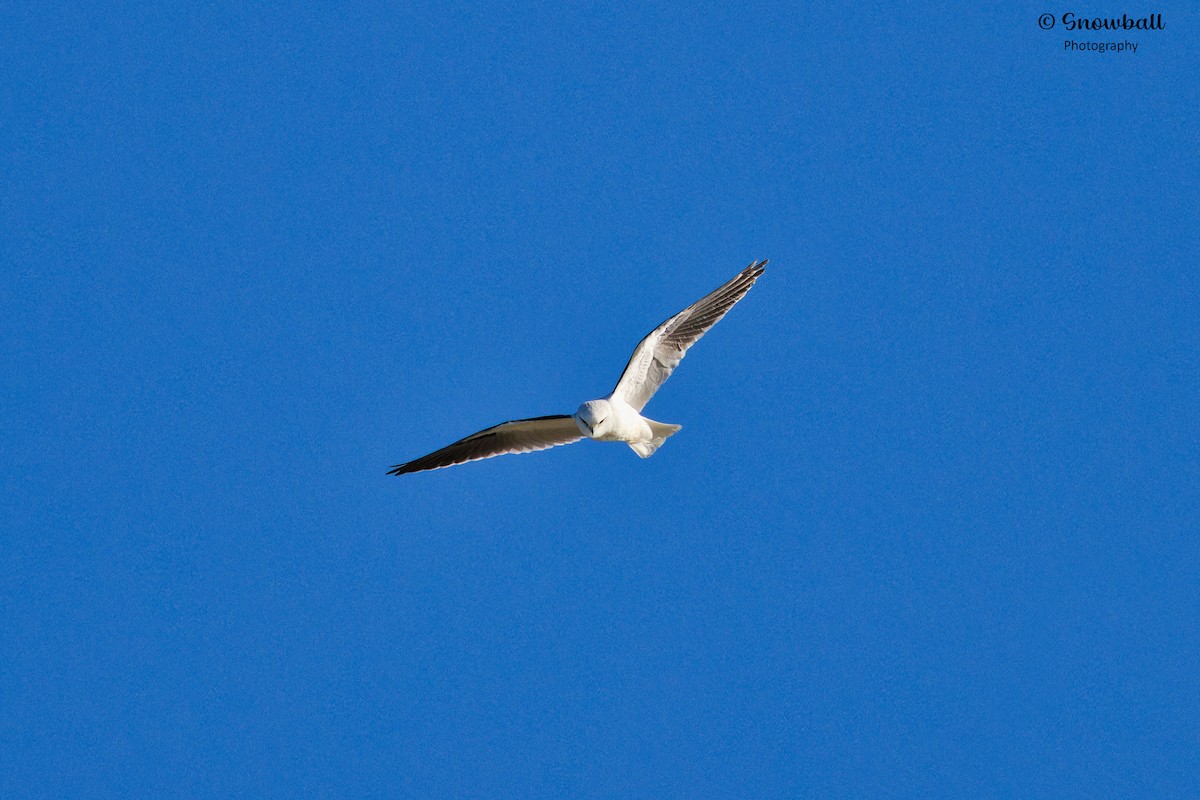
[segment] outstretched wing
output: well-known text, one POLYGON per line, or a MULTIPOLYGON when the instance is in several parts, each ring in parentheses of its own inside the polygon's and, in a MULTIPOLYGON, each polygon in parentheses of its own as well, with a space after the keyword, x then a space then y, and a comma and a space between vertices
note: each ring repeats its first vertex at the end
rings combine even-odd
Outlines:
POLYGON ((522 420, 508 421, 478 432, 427 455, 404 464, 393 466, 387 474, 398 475, 426 470, 431 470, 505 454, 531 452, 576 442, 584 436, 571 416, 555 415, 522 420))
POLYGON ((730 281, 664 322, 650 333, 639 343, 613 392, 613 396, 622 399, 639 412, 678 365, 687 351, 747 293, 764 270, 767 260, 762 260, 751 264, 730 281))

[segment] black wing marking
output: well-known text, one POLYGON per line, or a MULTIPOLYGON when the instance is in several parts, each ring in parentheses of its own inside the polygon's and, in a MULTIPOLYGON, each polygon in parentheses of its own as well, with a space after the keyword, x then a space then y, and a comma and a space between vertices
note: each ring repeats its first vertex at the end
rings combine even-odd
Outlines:
POLYGON ((478 432, 429 454, 409 462, 392 467, 387 474, 398 475, 441 468, 510 453, 532 452, 575 442, 584 437, 573 418, 567 415, 554 415, 506 422, 478 432))

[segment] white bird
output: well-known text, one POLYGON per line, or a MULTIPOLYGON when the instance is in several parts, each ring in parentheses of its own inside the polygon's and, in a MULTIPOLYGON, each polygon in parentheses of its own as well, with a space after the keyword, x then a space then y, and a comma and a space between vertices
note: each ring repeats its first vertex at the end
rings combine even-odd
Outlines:
POLYGON ((747 293, 764 270, 767 259, 751 264, 728 282, 659 325, 639 343, 613 391, 608 396, 583 403, 574 415, 555 415, 505 422, 483 430, 415 460, 392 467, 387 474, 397 475, 446 467, 505 454, 531 452, 576 442, 584 438, 627 443, 642 459, 648 457, 683 426, 658 422, 642 416, 640 412, 681 361, 686 352, 747 293))

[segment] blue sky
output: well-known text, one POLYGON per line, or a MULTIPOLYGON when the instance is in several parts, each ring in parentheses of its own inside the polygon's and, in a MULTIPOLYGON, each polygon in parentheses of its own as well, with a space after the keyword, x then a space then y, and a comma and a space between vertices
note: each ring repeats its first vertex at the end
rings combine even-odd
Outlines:
POLYGON ((40 5, 6 10, 0 38, 2 405, 0 537, 0 793, 5 797, 1166 797, 1200 792, 1200 589, 1197 584, 1200 100, 1196 9, 1161 8, 1165 30, 1115 35, 1039 29, 1044 6, 821 10, 792 4, 470 4, 411 5, 40 5), (595 442, 393 479, 384 470, 503 419, 565 412, 610 390, 641 335, 757 258, 772 259, 757 287, 691 353, 646 412, 684 427, 651 459, 595 442), (1070 39, 1138 41, 1137 53, 1064 52, 1070 39))

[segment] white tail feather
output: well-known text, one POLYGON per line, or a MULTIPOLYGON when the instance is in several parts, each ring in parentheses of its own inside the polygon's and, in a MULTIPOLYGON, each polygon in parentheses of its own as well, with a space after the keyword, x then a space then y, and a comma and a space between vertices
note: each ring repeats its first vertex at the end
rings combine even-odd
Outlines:
POLYGON ((630 447, 642 458, 646 458, 650 456, 672 435, 681 430, 682 426, 678 425, 662 423, 647 419, 646 421, 650 426, 652 434, 652 439, 648 441, 629 443, 630 447))

